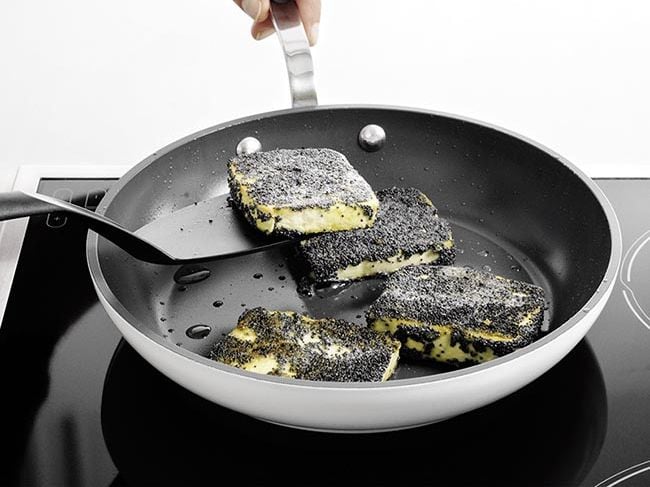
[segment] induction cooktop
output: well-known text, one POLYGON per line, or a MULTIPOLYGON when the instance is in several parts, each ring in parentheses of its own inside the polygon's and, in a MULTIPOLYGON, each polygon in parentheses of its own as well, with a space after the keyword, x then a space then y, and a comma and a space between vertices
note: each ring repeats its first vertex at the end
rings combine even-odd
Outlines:
MULTIPOLYGON (((162 376, 126 344, 97 301, 85 263, 85 230, 64 216, 54 214, 5 223, 0 239, 0 377, 3 456, 0 462, 0 485, 57 486, 227 485, 235 478, 240 485, 389 484, 480 486, 650 486, 650 321, 650 179, 607 179, 596 180, 618 212, 626 253, 612 297, 590 333, 564 360, 532 384, 489 406, 437 424, 399 432, 363 435, 337 435, 294 430, 258 421, 203 400, 162 376)), ((124 167, 22 168, 15 187, 58 197, 93 210, 124 167)))

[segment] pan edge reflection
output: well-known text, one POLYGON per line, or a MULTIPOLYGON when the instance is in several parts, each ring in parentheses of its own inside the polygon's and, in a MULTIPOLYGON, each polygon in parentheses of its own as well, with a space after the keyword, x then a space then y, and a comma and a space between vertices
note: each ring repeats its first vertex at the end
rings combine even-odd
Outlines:
POLYGON ((159 373, 122 340, 113 357, 105 381, 102 402, 102 427, 107 447, 126 484, 184 484, 214 481, 220 468, 246 465, 245 478, 250 482, 282 479, 286 483, 344 483, 361 475, 369 482, 403 479, 407 468, 424 479, 449 480, 460 486, 465 482, 486 485, 556 485, 566 483, 574 485, 586 476, 597 458, 603 443, 607 426, 607 405, 604 381, 593 351, 584 339, 561 363, 539 379, 516 393, 485 407, 446 421, 418 428, 388 433, 353 435, 326 434, 286 428, 257 420, 206 401, 177 385, 159 373))

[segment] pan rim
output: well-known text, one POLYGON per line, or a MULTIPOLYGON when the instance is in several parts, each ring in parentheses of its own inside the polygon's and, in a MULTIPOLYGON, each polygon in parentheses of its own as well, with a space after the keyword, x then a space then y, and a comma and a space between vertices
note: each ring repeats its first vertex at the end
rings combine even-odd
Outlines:
POLYGON ((110 289, 101 269, 98 251, 98 235, 89 230, 86 242, 86 257, 92 280, 95 288, 114 312, 145 338, 175 354, 192 362, 243 379, 302 389, 353 390, 370 390, 415 387, 452 380, 476 374, 481 374, 518 360, 544 348, 588 318, 598 304, 607 299, 615 283, 622 256, 622 236, 618 219, 610 202, 596 183, 574 164, 546 146, 506 128, 465 116, 421 108, 387 105, 359 104, 340 104, 278 110, 243 117, 206 128, 170 143, 135 165, 110 188, 96 211, 103 215, 121 189, 149 164, 180 146, 204 136, 230 127, 271 117, 304 112, 357 109, 362 110, 389 110, 442 117, 478 125, 518 139, 548 154, 573 172, 592 193, 604 212, 610 231, 611 245, 608 265, 597 291, 592 294, 582 308, 554 330, 527 346, 501 357, 469 367, 416 378, 390 380, 385 382, 348 382, 316 381, 269 376, 243 370, 214 361, 167 342, 134 317, 120 302, 110 289))

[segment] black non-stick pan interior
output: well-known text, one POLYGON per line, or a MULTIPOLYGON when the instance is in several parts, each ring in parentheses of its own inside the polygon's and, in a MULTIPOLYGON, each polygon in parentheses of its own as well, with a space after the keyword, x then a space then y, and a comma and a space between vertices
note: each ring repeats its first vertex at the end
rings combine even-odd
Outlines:
MULTIPOLYGON (((260 140, 264 148, 329 147, 343 153, 376 190, 392 186, 413 186, 426 193, 438 208, 441 216, 451 221, 458 252, 456 265, 468 265, 504 276, 536 283, 545 289, 549 304, 547 325, 551 331, 582 309, 601 283, 610 259, 611 238, 607 218, 592 191, 575 173, 552 154, 517 137, 480 124, 441 115, 401 109, 328 107, 314 110, 287 111, 252 118, 187 138, 154 155, 115 186, 105 201, 105 214, 133 230, 174 210, 227 191, 226 164, 240 139, 252 135, 260 140), (361 128, 371 122, 382 126, 388 135, 384 148, 372 154, 361 150, 356 139, 361 128)), ((341 318, 363 324, 365 310, 381 290, 381 280, 373 279, 338 288, 318 289, 311 297, 298 293, 298 276, 290 247, 203 265, 211 273, 207 279, 189 284, 177 284, 172 277, 179 268, 153 265, 135 260, 101 238, 99 248, 101 271, 116 299, 137 319, 136 326, 147 327, 177 346, 205 355, 212 344, 231 329, 244 309, 259 306, 341 318), (194 325, 208 325, 199 333, 186 333, 194 325)), ((429 374, 444 369, 403 364, 399 368, 396 379, 429 374)))

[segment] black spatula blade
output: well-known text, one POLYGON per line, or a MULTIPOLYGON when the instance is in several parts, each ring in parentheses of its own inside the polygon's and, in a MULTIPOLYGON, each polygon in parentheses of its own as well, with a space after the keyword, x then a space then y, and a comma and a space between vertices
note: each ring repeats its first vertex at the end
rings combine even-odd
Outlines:
POLYGON ((288 244, 292 240, 266 236, 251 226, 229 203, 229 194, 223 194, 188 206, 153 221, 135 231, 136 235, 155 244, 180 261, 191 261, 221 259, 261 251, 275 246, 288 244))

